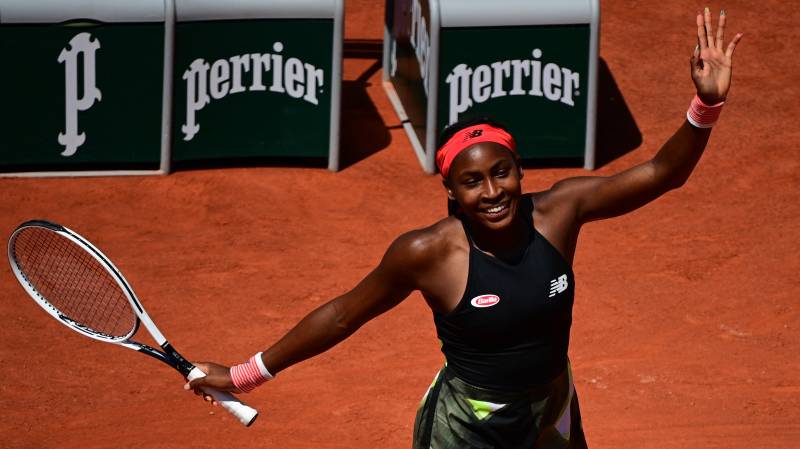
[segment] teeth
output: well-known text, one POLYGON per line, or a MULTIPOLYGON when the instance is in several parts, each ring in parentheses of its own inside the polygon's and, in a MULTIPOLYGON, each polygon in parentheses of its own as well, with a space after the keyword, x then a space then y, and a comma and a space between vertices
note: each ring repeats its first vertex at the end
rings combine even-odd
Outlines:
POLYGON ((495 207, 487 210, 488 213, 497 213, 504 209, 505 207, 504 205, 500 205, 500 206, 495 207))

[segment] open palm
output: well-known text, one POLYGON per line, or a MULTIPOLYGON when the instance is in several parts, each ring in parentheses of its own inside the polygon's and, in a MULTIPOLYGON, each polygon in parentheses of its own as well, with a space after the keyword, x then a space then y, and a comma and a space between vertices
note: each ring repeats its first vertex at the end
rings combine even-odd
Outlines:
POLYGON ((743 36, 739 32, 728 45, 726 49, 723 46, 726 15, 723 9, 720 14, 716 35, 714 35, 711 20, 711 13, 707 7, 702 14, 698 13, 696 17, 698 44, 691 59, 691 74, 697 90, 697 94, 704 103, 711 105, 724 101, 727 96, 730 86, 732 74, 732 57, 736 46, 743 36))

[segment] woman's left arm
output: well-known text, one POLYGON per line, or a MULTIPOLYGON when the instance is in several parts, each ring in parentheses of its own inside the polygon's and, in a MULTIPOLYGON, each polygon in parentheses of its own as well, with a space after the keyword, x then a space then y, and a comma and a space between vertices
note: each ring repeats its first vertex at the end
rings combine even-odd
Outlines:
POLYGON ((706 113, 714 114, 725 100, 729 91, 732 72, 732 56, 736 46, 742 37, 742 33, 737 34, 725 49, 723 42, 726 17, 724 10, 720 14, 716 36, 713 36, 710 11, 706 8, 703 15, 698 14, 696 19, 698 44, 690 60, 692 79, 698 92, 689 115, 694 123, 688 118, 651 160, 609 177, 579 177, 566 179, 555 184, 549 193, 561 204, 571 204, 574 208, 574 218, 580 223, 621 215, 636 209, 652 201, 668 191, 683 186, 703 153, 710 134, 709 118, 706 113))

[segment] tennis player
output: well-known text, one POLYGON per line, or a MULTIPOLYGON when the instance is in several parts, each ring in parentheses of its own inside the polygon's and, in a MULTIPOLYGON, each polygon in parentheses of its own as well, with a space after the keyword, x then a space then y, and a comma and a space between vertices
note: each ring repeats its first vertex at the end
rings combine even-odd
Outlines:
POLYGON ((581 225, 591 221, 618 216, 636 209, 683 185, 699 160, 729 92, 732 55, 742 35, 738 33, 726 47, 722 43, 727 16, 721 11, 715 35, 709 9, 696 17, 698 45, 691 57, 691 76, 696 88, 684 122, 651 160, 609 177, 586 176, 566 179, 541 192, 522 194, 520 181, 523 175, 513 136, 499 124, 484 119, 458 123, 443 132, 436 159, 451 206, 451 215, 428 227, 403 234, 390 245, 379 265, 351 290, 311 312, 273 346, 240 365, 228 367, 212 363, 195 364, 209 374, 185 386, 196 390, 205 386, 233 392, 248 392, 288 367, 331 348, 373 318, 393 308, 415 290, 420 290, 431 309, 446 361, 424 398, 416 417, 413 440, 415 449, 462 448, 586 448, 580 414, 567 355, 575 280, 571 266, 581 225))

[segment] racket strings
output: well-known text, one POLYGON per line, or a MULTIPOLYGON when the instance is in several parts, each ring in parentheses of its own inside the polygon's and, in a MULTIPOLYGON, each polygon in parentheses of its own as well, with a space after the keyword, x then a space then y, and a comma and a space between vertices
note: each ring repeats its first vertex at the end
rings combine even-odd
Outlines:
POLYGON ((44 228, 30 227, 22 230, 16 237, 12 251, 16 263, 32 288, 46 301, 63 315, 83 327, 108 336, 121 337, 128 335, 136 325, 136 317, 128 300, 121 288, 100 262, 80 246, 62 235, 44 228))

